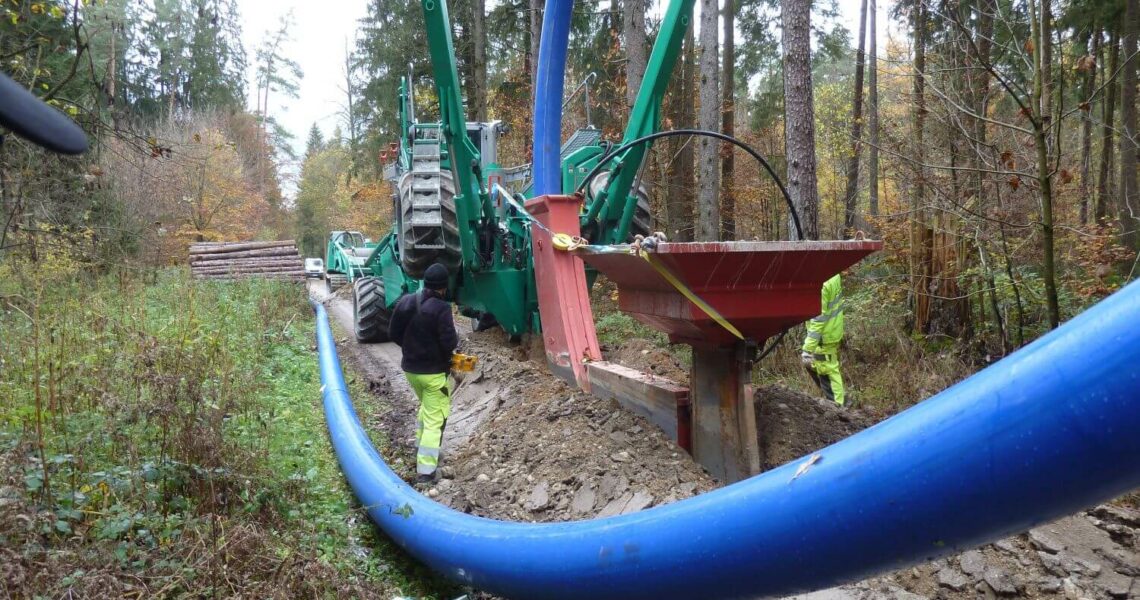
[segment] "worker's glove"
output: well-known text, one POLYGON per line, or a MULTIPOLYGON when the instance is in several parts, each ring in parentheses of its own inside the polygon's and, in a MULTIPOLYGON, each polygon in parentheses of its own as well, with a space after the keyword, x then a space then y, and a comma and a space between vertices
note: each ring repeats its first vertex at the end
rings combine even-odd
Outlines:
POLYGON ((805 351, 801 352, 801 360, 804 365, 808 367, 812 366, 813 362, 814 362, 814 358, 813 354, 805 351))

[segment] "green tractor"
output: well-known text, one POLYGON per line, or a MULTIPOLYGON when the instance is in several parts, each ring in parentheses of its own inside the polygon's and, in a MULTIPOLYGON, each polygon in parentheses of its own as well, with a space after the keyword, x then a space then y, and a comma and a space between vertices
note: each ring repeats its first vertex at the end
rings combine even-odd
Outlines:
MULTIPOLYGON (((353 284, 355 335, 360 342, 386 341, 390 312, 401 296, 421 289, 423 272, 435 261, 447 266, 451 275, 449 293, 464 315, 476 318, 482 327, 497 324, 513 336, 540 329, 531 242, 532 220, 524 208, 527 166, 505 169, 496 164, 498 140, 507 131, 501 122, 466 122, 446 2, 422 0, 440 114, 439 122, 421 123, 416 120, 411 77, 402 78, 399 90, 400 138, 385 176, 394 186, 392 230, 376 244, 370 243, 359 233, 338 231, 330 236, 326 261, 331 286, 353 284)), ((638 144, 622 152, 591 180, 583 191, 582 234, 593 244, 617 244, 652 231, 648 196, 639 178, 649 144, 638 144)), ((679 0, 664 22, 623 142, 656 132, 666 84, 679 50, 684 27, 680 14, 690 12, 693 0, 679 0)), ((561 147, 562 192, 573 195, 611 147, 587 120, 587 125, 575 131, 561 147)))

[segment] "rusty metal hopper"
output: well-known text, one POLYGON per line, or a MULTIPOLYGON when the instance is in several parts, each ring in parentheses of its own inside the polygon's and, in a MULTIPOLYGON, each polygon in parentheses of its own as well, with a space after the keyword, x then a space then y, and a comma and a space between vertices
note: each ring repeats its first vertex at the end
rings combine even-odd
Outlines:
MULTIPOLYGON (((749 339, 762 341, 786 328, 811 318, 820 312, 820 290, 824 281, 882 247, 882 241, 859 240, 849 241, 667 243, 659 244, 652 256, 701 298, 719 312, 749 339)), ((640 321, 668 334, 671 342, 702 346, 731 346, 737 339, 689 300, 641 256, 611 249, 603 252, 578 252, 582 259, 616 284, 620 291, 619 308, 640 321)))

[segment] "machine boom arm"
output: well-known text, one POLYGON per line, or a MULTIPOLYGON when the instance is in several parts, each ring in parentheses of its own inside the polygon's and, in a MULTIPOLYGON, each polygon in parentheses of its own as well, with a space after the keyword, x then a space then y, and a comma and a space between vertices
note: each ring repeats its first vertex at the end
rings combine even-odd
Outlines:
POLYGON ((481 220, 489 223, 495 218, 494 209, 480 176, 480 154, 466 134, 466 120, 462 100, 462 90, 458 74, 446 0, 421 0, 427 30, 432 67, 439 100, 441 130, 447 145, 452 172, 457 183, 456 208, 463 262, 475 270, 481 265, 474 226, 481 220))

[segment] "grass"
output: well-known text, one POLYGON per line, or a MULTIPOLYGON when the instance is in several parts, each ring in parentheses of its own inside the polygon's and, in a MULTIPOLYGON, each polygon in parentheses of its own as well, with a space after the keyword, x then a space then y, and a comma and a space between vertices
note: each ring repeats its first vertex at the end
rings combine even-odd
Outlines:
POLYGON ((102 278, 60 277, 53 282, 0 277, 0 421, 0 576, 7 594, 17 597, 117 596, 168 597, 354 597, 431 596, 448 589, 378 535, 347 489, 329 444, 321 408, 311 312, 299 285, 252 280, 234 283, 193 283, 182 270, 165 270, 149 285, 127 272, 102 278))

